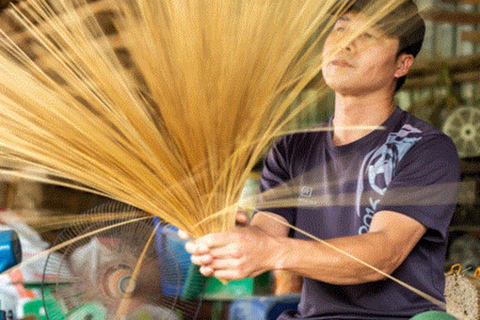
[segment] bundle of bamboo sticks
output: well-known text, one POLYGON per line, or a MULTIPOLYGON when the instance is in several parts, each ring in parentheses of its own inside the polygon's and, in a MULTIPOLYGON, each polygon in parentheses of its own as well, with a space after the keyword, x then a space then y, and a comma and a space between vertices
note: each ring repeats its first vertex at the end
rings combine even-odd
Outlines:
MULTIPOLYGON (((89 3, 83 0, 27 0, 8 12, 23 29, 11 37, 2 34, 0 50, 0 159, 10 164, 1 173, 85 190, 129 204, 187 231, 195 237, 227 229, 233 225, 233 218, 244 182, 272 139, 284 132, 286 125, 312 101, 303 101, 292 110, 290 106, 321 69, 322 63, 330 58, 319 54, 320 45, 338 16, 347 6, 349 1, 317 0, 294 1, 288 0, 186 0, 105 0, 89 3), (95 14, 99 4, 113 16, 114 32, 108 35, 95 14), (17 43, 27 35, 36 52, 24 52, 17 43), (129 58, 128 67, 120 60, 118 47, 125 49, 129 58), (26 165, 30 168, 27 174, 21 170, 26 165)), ((372 25, 400 4, 402 0, 372 1, 368 14, 372 25)), ((345 38, 339 49, 364 31, 359 30, 345 38)), ((319 85, 317 97, 325 93, 325 86, 319 85)))

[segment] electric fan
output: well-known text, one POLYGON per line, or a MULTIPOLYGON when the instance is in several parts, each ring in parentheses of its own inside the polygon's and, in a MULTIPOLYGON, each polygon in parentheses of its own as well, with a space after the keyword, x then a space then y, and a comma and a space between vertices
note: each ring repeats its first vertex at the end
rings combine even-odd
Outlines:
POLYGON ((55 320, 153 319, 171 320, 182 319, 196 319, 201 305, 200 295, 204 280, 190 263, 189 256, 184 250, 183 242, 177 236, 175 229, 133 207, 117 202, 112 202, 100 205, 86 212, 87 217, 101 214, 107 218, 99 222, 85 223, 88 219, 83 218, 79 224, 75 224, 63 230, 56 240, 55 245, 62 243, 68 244, 56 254, 49 254, 45 265, 42 289, 46 319, 55 320))

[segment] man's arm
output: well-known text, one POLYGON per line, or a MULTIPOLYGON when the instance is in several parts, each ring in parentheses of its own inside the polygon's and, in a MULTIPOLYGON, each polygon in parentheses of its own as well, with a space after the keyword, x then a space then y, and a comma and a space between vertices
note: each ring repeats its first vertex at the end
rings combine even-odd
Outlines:
MULTIPOLYGON (((399 213, 388 211, 382 211, 374 215, 370 229, 367 234, 331 239, 326 242, 371 265, 387 274, 391 274, 405 259, 426 231, 425 227, 415 220, 399 213)), ((316 242, 291 239, 283 239, 285 243, 285 252, 291 252, 296 249, 302 248, 303 254, 296 254, 285 256, 279 264, 280 268, 297 272, 305 276, 333 284, 348 285, 383 280, 385 276, 320 243, 316 242)))
MULTIPOLYGON (((318 242, 287 238, 289 228, 263 215, 256 215, 250 227, 237 228, 227 233, 209 235, 188 244, 186 249, 192 253, 192 262, 201 266, 200 270, 204 275, 217 277, 221 279, 232 280, 255 276, 269 270, 280 269, 292 271, 311 278, 334 284, 349 285, 381 280, 385 278, 381 274, 318 242)), ((366 234, 327 240, 327 242, 388 274, 392 273, 405 259, 426 231, 426 227, 415 220, 402 214, 390 211, 382 211, 375 214, 371 224, 370 231, 366 234)))

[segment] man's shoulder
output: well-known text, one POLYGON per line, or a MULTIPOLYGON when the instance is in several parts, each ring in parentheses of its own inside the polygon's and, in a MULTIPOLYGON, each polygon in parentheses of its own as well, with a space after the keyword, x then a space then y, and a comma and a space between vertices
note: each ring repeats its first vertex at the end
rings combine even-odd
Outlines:
POLYGON ((395 132, 395 140, 399 140, 411 143, 411 147, 406 154, 405 158, 407 162, 423 163, 423 165, 428 167, 432 164, 436 164, 445 165, 457 168, 459 159, 457 150, 453 140, 439 129, 432 125, 404 111, 402 121, 400 125, 401 129, 395 132))
POLYGON ((420 144, 426 144, 439 143, 444 145, 447 147, 455 147, 452 139, 438 128, 427 122, 413 115, 407 111, 402 111, 402 117, 401 126, 400 130, 404 130, 403 134, 408 134, 419 137, 420 144))

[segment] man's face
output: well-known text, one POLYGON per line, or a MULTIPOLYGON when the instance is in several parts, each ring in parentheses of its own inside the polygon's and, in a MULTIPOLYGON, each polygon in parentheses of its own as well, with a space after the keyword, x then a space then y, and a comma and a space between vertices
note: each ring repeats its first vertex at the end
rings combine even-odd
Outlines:
POLYGON ((397 75, 398 64, 397 63, 397 53, 399 44, 399 40, 387 36, 387 34, 380 30, 375 28, 370 28, 353 40, 343 49, 335 55, 331 54, 338 49, 340 44, 344 38, 350 35, 367 23, 367 18, 361 14, 353 13, 347 13, 338 19, 333 29, 327 38, 323 50, 324 58, 323 75, 327 85, 337 92, 342 94, 355 95, 360 95, 380 90, 386 88, 391 88, 397 75))

